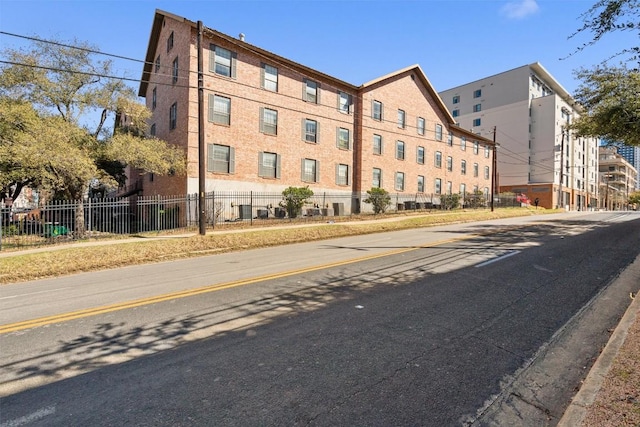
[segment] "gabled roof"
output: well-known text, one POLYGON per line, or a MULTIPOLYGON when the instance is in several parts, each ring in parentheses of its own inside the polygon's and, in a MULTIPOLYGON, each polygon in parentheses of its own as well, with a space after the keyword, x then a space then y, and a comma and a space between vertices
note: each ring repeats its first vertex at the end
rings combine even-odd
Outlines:
POLYGON ((387 80, 394 78, 399 75, 406 73, 410 71, 414 71, 416 76, 420 79, 427 90, 432 96, 447 119, 449 124, 453 124, 456 122, 437 92, 433 87, 426 75, 419 65, 415 64, 383 76, 368 82, 360 86, 361 91, 369 87, 387 80))
MULTIPOLYGON (((329 80, 336 84, 340 85, 355 92, 358 88, 354 85, 318 71, 248 43, 240 39, 235 38, 205 26, 204 33, 214 37, 223 39, 245 50, 251 51, 253 54, 286 66, 299 70, 304 74, 325 80, 329 80)), ((193 28, 197 28, 197 23, 171 13, 156 9, 147 51, 139 92, 138 96, 145 96, 149 79, 154 63, 154 53, 156 49, 164 18, 169 17, 178 21, 181 21, 189 25, 193 28)))

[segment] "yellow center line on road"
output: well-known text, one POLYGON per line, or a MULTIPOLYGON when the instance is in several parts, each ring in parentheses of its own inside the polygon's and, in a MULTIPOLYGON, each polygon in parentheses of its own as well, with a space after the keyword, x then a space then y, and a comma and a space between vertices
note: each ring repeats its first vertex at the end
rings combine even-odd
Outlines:
POLYGON ((272 280, 350 264, 404 253, 420 249, 427 248, 480 236, 480 234, 473 234, 436 241, 429 244, 388 251, 378 254, 365 256, 294 270, 278 273, 265 275, 241 280, 211 285, 134 300, 70 312, 7 324, 0 325, 0 334, 4 334, 47 325, 133 308, 171 300, 193 296, 251 284, 263 281, 272 280))

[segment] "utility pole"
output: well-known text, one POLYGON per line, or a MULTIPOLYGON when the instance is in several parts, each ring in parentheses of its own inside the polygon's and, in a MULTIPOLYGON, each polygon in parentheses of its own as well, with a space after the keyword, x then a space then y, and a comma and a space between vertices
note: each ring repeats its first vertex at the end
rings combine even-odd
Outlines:
POLYGON ((563 205, 561 205, 563 193, 562 192, 564 173, 563 175, 564 165, 564 143, 565 131, 563 126, 562 130, 561 147, 560 170, 559 195, 558 193, 557 207, 558 209, 563 205))
POLYGON ((495 211, 494 210, 494 201, 495 193, 497 192, 496 188, 497 184, 497 155, 496 132, 496 126, 494 126, 493 133, 493 141, 494 145, 493 149, 492 170, 491 194, 491 212, 495 211))
POLYGON ((198 72, 198 125, 199 181, 198 189, 199 235, 206 235, 206 217, 205 194, 205 186, 206 180, 204 128, 204 96, 203 73, 203 51, 202 47, 203 27, 202 21, 197 21, 197 50, 198 72))

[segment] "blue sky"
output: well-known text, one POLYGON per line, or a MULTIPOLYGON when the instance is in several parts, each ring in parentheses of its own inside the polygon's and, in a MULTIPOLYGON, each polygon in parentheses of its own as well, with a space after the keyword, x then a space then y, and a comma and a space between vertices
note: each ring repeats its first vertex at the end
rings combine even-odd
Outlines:
MULTIPOLYGON (((589 38, 585 36, 569 40, 569 36, 581 25, 580 15, 594 4, 595 0, 443 0, 277 1, 273 0, 257 1, 186 0, 162 1, 131 0, 125 1, 102 0, 60 1, 0 0, 0 31, 67 42, 86 41, 104 52, 144 60, 154 12, 156 8, 196 21, 201 20, 205 26, 233 36, 244 33, 247 42, 353 84, 358 85, 413 64, 421 65, 437 92, 534 62, 539 62, 571 93, 579 86, 572 72, 581 67, 590 67, 625 47, 638 44, 634 33, 610 34, 591 48, 561 61, 589 38)), ((141 77, 142 64, 131 61, 116 61, 117 75, 136 79, 141 77)), ((16 47, 26 43, 19 38, 0 34, 0 47, 16 47)))

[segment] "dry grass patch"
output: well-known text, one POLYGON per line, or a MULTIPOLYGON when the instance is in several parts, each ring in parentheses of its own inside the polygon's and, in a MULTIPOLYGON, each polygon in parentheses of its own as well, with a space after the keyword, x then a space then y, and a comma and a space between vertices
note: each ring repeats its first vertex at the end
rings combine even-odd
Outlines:
POLYGON ((0 259, 0 284, 4 284, 64 275, 161 261, 165 261, 252 248, 258 248, 341 237, 431 226, 449 223, 477 221, 545 213, 541 210, 519 209, 498 209, 493 212, 487 211, 479 211, 425 214, 412 216, 406 215, 382 215, 372 220, 370 215, 367 220, 329 223, 312 223, 258 230, 245 229, 241 231, 226 230, 209 234, 207 236, 142 238, 136 242, 112 242, 108 244, 80 247, 55 247, 50 251, 18 255, 0 259))

